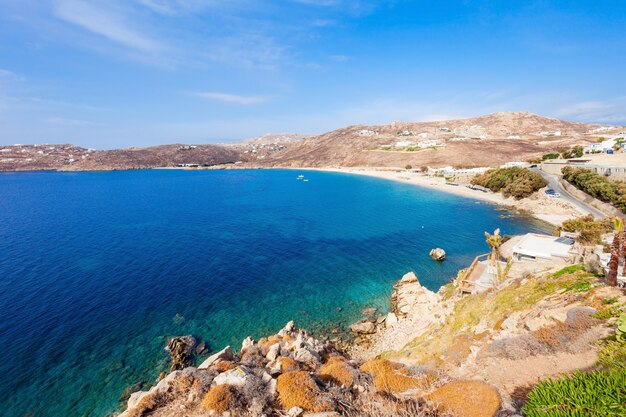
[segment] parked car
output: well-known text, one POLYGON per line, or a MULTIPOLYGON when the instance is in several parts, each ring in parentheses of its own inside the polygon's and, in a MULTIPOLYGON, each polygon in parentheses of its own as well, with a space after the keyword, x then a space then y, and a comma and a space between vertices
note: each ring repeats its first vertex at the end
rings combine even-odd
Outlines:
POLYGON ((552 189, 547 189, 546 191, 545 189, 545 193, 548 197, 555 198, 559 198, 561 195, 559 193, 552 189))

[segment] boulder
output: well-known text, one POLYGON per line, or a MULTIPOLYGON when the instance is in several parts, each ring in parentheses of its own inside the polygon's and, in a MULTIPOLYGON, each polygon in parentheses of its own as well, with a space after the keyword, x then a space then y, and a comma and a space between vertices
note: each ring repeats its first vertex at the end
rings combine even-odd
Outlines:
POLYGON ((245 338, 242 343, 242 347, 241 349, 242 351, 254 345, 255 343, 253 339, 249 336, 245 338))
POLYGON ((313 369, 316 369, 321 363, 321 359, 319 355, 314 351, 306 347, 295 349, 294 354, 294 359, 299 362, 303 363, 313 369))
POLYGON ((398 317, 392 312, 391 312, 387 314, 387 316, 385 322, 387 326, 391 326, 397 323, 398 321, 398 317))
POLYGON ((226 384, 234 386, 243 386, 254 377, 248 368, 244 366, 239 366, 235 368, 224 372, 223 372, 216 376, 213 381, 213 385, 219 385, 226 384))
POLYGON ((280 343, 276 343, 276 344, 271 345, 266 356, 268 360, 272 361, 276 360, 279 355, 281 350, 280 343))
MULTIPOLYGON (((429 290, 421 285, 417 279, 413 280, 412 277, 408 280, 399 280, 394 286, 394 290, 391 297, 391 303, 392 311, 396 316, 396 318, 411 316, 418 316, 425 317, 441 309, 441 296, 429 290)), ((386 325, 390 325, 389 321, 386 325)))
POLYGON ((291 335, 295 330, 295 325, 294 321, 289 321, 285 326, 284 328, 280 330, 277 334, 277 336, 282 337, 289 335, 291 335))
POLYGON ((376 325, 373 323, 369 321, 362 321, 352 324, 350 327, 351 331, 357 334, 372 334, 376 332, 376 325))
POLYGON ((418 282, 418 280, 414 272, 408 272, 402 277, 400 281, 401 283, 405 283, 418 282))
POLYGON ((429 254, 431 258, 432 258, 437 261, 441 261, 445 260, 446 256, 446 252, 442 249, 440 248, 436 248, 431 250, 429 254))
POLYGON ((191 336, 182 336, 178 337, 172 337, 168 342, 166 349, 170 355, 172 363, 170 372, 183 369, 192 364, 192 355, 193 349, 196 343, 196 339, 191 336))
POLYGON ((287 413, 289 417, 296 417, 300 416, 303 412, 304 411, 302 408, 295 406, 291 408, 290 408, 287 413))
POLYGON ((233 359, 233 353, 229 345, 225 347, 225 348, 211 356, 204 361, 202 363, 197 369, 207 369, 221 360, 230 361, 233 359))

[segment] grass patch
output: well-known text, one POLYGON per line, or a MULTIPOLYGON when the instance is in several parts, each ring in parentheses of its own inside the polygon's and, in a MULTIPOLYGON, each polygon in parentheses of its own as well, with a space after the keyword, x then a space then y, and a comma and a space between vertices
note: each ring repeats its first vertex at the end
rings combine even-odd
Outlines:
POLYGON ((213 410, 221 413, 229 410, 235 401, 236 390, 231 385, 225 384, 218 385, 210 389, 205 396, 203 400, 202 405, 205 410, 213 410))
POLYGON ((482 321, 487 327, 493 329, 502 325, 503 321, 513 312, 525 310, 534 306, 541 300, 550 295, 560 294, 569 289, 573 292, 591 288, 595 276, 584 271, 584 265, 571 265, 554 273, 527 279, 523 282, 515 282, 500 290, 468 295, 456 301, 454 305, 454 310, 444 325, 436 325, 417 338, 413 340, 398 352, 385 352, 382 356, 387 359, 406 358, 422 363, 427 363, 437 366, 441 363, 441 357, 453 343, 456 336, 460 334, 466 334, 471 335, 476 325, 482 321), (577 284, 584 281, 586 284, 577 284))
POLYGON ((626 343, 616 340, 607 339, 602 342, 602 346, 598 353, 599 357, 598 363, 606 370, 617 370, 626 373, 626 343))
POLYGON ((318 374, 319 379, 326 382, 330 381, 349 387, 353 387, 355 376, 355 370, 346 361, 344 357, 331 357, 327 362, 318 369, 318 374))
POLYGON ((529 417, 559 417, 582 416, 597 417, 620 416, 626 415, 626 373, 617 371, 606 372, 602 371, 595 371, 590 373, 582 373, 578 372, 569 377, 558 380, 549 380, 542 382, 529 393, 528 401, 521 410, 529 417))
POLYGON ((612 305, 609 307, 603 308, 593 315, 593 317, 602 320, 607 320, 615 317, 619 317, 626 309, 626 304, 621 304, 617 305, 612 305))
POLYGON ((618 297, 610 297, 602 300, 602 305, 610 305, 614 304, 618 302, 618 297))
POLYGON ((501 407, 501 400, 499 394, 495 388, 483 382, 477 381, 454 381, 439 388, 428 396, 428 400, 436 404, 438 409, 444 413, 467 417, 478 417, 495 416, 501 407))

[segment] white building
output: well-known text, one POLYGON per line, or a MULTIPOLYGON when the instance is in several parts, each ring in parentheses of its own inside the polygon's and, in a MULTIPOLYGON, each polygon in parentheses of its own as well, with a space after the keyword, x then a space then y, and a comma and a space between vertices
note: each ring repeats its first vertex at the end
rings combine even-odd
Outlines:
POLYGON ((436 147, 442 147, 446 145, 437 140, 428 140, 426 141, 421 141, 417 143, 417 146, 421 148, 436 147))
POLYGON ((616 143, 616 139, 610 139, 605 141, 597 143, 592 144, 585 147, 584 150, 585 153, 590 153, 605 152, 610 149, 613 149, 616 143))
POLYGON ((406 147, 411 146, 413 142, 409 141, 398 141, 397 143, 396 141, 395 147, 406 147))
POLYGON ((575 241, 571 238, 528 233, 519 240, 512 248, 513 260, 520 261, 559 258, 567 259, 576 253, 573 251, 575 241))
POLYGON ((518 161, 510 161, 512 162, 508 162, 501 166, 501 168, 522 167, 525 167, 530 165, 526 162, 518 161))

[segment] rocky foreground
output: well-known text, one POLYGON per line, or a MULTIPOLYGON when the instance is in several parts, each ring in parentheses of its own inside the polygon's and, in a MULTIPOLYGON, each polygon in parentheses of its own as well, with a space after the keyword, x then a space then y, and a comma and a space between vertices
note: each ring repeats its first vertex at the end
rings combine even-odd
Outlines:
POLYGON ((391 312, 384 316, 367 318, 351 327, 358 337, 347 352, 326 339, 316 339, 290 322, 277 334, 255 341, 247 337, 238 353, 228 347, 204 360, 199 367, 189 366, 195 341, 189 337, 173 338, 169 344, 173 370, 148 391, 132 393, 122 416, 268 416, 353 417, 435 416, 486 417, 519 415, 529 392, 540 380, 581 369, 601 369, 608 367, 606 337, 614 332, 615 317, 626 308, 626 295, 620 290, 606 286, 579 264, 561 270, 510 278, 494 290, 481 294, 461 296, 454 282, 443 287, 436 293, 422 287, 413 272, 406 275, 394 286, 391 312))

